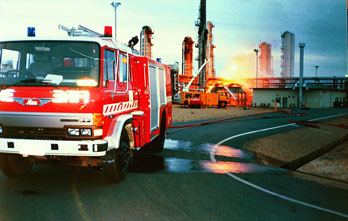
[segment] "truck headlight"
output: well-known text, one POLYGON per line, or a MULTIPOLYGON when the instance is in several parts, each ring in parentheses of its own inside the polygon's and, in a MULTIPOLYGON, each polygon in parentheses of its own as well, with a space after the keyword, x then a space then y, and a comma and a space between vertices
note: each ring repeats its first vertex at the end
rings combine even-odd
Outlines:
POLYGON ((12 102, 15 100, 13 99, 15 90, 13 89, 4 89, 6 90, 1 90, 0 93, 0 102, 12 102))
POLYGON ((67 132, 68 136, 92 136, 92 129, 90 128, 68 128, 67 132))
POLYGON ((67 132, 69 136, 80 136, 80 129, 72 128, 68 128, 68 131, 67 132))
POLYGON ((2 126, 0 126, 0 133, 4 132, 3 131, 2 126))
POLYGON ((81 135, 82 136, 92 136, 92 130, 88 128, 82 128, 84 129, 80 129, 81 135))

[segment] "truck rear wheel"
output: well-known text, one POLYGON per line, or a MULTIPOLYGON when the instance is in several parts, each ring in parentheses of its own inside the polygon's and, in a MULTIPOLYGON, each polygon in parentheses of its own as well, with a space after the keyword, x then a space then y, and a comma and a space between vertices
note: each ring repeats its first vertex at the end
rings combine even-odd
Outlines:
POLYGON ((130 141, 128 135, 128 134, 125 128, 123 128, 121 134, 119 148, 111 151, 111 162, 104 163, 104 168, 106 175, 110 180, 114 182, 118 182, 122 181, 125 177, 128 171, 129 164, 131 159, 130 141))
POLYGON ((20 155, 16 154, 7 154, 1 153, 0 156, 0 168, 1 170, 6 176, 14 178, 14 177, 18 177, 26 175, 31 171, 33 164, 33 162, 28 158, 24 158, 20 155))
POLYGON ((225 102, 219 102, 219 107, 221 107, 225 108, 227 105, 227 103, 225 102))

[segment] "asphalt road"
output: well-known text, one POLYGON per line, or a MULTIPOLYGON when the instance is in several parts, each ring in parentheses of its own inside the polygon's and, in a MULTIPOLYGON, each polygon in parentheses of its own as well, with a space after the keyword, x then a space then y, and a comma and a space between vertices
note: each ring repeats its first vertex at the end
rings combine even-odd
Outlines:
POLYGON ((241 137, 229 141, 219 146, 213 146, 228 137, 251 131, 288 124, 290 118, 297 120, 306 120, 343 113, 348 113, 348 109, 323 109, 321 110, 308 110, 306 116, 271 114, 236 120, 182 130, 168 135, 164 151, 158 155, 145 152, 136 153, 135 162, 125 180, 117 184, 109 183, 100 171, 92 169, 47 165, 35 165, 32 172, 28 176, 17 179, 10 179, 0 174, 0 220, 310 220, 344 220, 348 213, 348 191, 324 185, 304 179, 283 169, 267 167, 259 164, 254 160, 253 155, 240 149, 243 143, 249 140, 294 129, 296 127, 286 127, 241 137), (254 187, 242 182, 238 178, 255 186, 254 187))

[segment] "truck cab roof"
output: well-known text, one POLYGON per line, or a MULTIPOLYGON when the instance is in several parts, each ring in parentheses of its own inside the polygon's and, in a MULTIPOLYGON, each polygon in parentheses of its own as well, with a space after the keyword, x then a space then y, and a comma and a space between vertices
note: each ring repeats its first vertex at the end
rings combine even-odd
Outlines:
POLYGON ((87 37, 79 37, 73 36, 75 37, 69 36, 65 36, 67 37, 26 37, 18 38, 0 39, 0 43, 9 42, 15 42, 36 41, 68 41, 73 42, 71 41, 88 42, 93 42, 98 44, 102 47, 106 46, 107 47, 118 49, 128 53, 133 53, 132 49, 126 45, 122 44, 118 42, 114 42, 111 38, 107 38, 87 37))

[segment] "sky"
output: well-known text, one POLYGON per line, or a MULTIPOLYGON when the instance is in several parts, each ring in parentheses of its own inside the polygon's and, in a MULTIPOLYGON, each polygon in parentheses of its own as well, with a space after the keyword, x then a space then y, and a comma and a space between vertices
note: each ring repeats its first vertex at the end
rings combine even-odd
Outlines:
MULTIPOLYGON (((347 74, 347 0, 213 0, 207 0, 207 20, 216 24, 213 30, 215 49, 215 68, 217 76, 231 77, 255 77, 255 69, 256 65, 254 49, 262 42, 266 42, 272 45, 274 77, 280 76, 280 61, 281 33, 289 31, 295 34, 295 77, 299 72, 299 43, 305 43, 304 70, 304 76, 310 77, 315 75, 315 65, 319 65, 318 76, 343 76, 347 74)), ((31 26, 36 27, 36 34, 43 37, 60 36, 65 36, 66 32, 57 29, 59 24, 69 27, 81 25, 102 33, 106 25, 114 26, 114 10, 109 0, 29 0, 0 0, 0 39, 26 36, 26 27, 31 26)), ((117 10, 117 40, 124 43, 134 36, 139 34, 143 26, 148 25, 154 30, 153 41, 153 58, 161 57, 164 63, 172 64, 177 60, 181 65, 181 52, 182 42, 186 36, 190 36, 197 42, 197 29, 194 24, 198 17, 200 0, 118 0, 122 3, 117 10)), ((196 58, 198 51, 195 47, 194 52, 196 58)), ((196 61, 193 66, 198 69, 196 61)))

